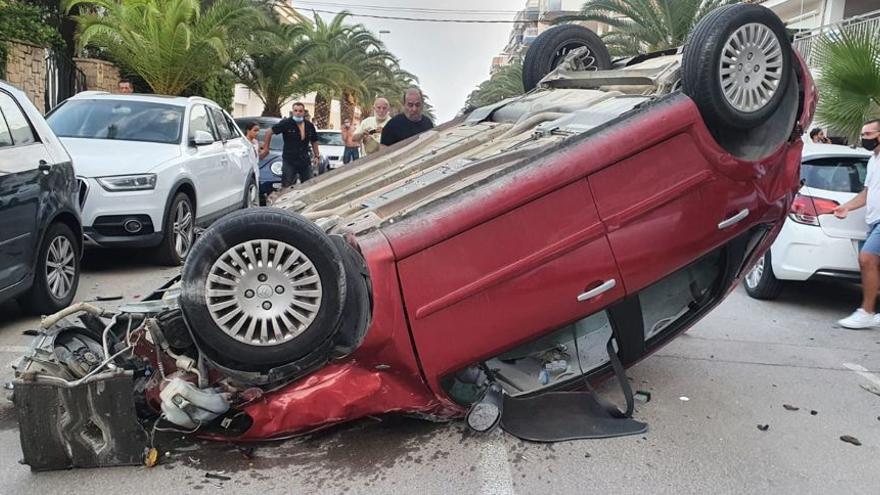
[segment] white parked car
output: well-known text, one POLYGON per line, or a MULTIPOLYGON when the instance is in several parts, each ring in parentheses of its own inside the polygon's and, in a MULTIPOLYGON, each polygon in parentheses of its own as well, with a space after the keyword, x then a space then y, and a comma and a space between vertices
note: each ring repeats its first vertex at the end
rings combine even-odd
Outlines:
POLYGON ((47 121, 73 158, 81 189, 82 217, 84 237, 87 246, 154 248, 159 262, 175 265, 182 263, 192 247, 195 227, 205 225, 233 210, 258 204, 257 158, 255 149, 245 138, 230 116, 211 100, 195 97, 169 97, 150 95, 121 95, 86 91, 68 99, 47 117, 47 121))
POLYGON ((326 157, 330 168, 334 169, 343 165, 343 157, 345 147, 341 132, 337 130, 318 130, 318 143, 320 152, 322 157, 326 157))
POLYGON ((803 281, 826 278, 860 280, 858 257, 859 243, 866 238, 865 208, 853 211, 844 220, 833 216, 832 211, 839 205, 848 201, 864 188, 869 151, 837 145, 806 143, 802 155, 801 176, 803 183, 780 233, 771 248, 744 278, 744 285, 749 295, 759 299, 774 299, 781 293, 785 281, 803 281))

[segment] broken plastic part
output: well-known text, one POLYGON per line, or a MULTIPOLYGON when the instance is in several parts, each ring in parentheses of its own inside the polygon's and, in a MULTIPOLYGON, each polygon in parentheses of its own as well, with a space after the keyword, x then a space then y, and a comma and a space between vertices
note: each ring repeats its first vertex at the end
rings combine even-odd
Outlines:
POLYGON ((209 422, 227 411, 230 405, 225 396, 216 390, 210 389, 200 389, 179 377, 173 377, 159 394, 162 401, 161 407, 164 418, 168 421, 182 427, 189 428, 194 428, 209 422))

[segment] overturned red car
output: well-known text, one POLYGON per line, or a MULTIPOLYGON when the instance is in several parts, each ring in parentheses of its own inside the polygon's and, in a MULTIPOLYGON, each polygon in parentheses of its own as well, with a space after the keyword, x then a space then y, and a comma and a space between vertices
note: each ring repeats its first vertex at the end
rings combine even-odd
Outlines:
POLYGON ((35 469, 140 462, 141 451, 123 446, 121 428, 137 446, 159 425, 214 438, 256 440, 296 435, 365 416, 396 412, 443 420, 477 411, 472 426, 480 430, 497 422, 489 395, 526 399, 610 376, 616 362, 631 366, 688 328, 719 303, 776 238, 798 186, 802 131, 811 121, 817 96, 808 69, 791 46, 781 21, 765 7, 743 4, 719 8, 701 21, 684 48, 612 61, 598 37, 582 26, 564 25, 548 30, 533 43, 523 67, 528 93, 473 112, 286 193, 273 207, 238 211, 215 223, 195 244, 180 278, 145 300, 112 313, 83 304, 46 319, 33 351, 17 365, 14 397, 20 420, 26 461, 35 469), (49 438, 37 426, 62 419, 73 409, 82 417, 49 438), (112 395, 115 421, 146 425, 141 429, 97 420, 112 395), (47 412, 45 403, 78 405, 47 412))

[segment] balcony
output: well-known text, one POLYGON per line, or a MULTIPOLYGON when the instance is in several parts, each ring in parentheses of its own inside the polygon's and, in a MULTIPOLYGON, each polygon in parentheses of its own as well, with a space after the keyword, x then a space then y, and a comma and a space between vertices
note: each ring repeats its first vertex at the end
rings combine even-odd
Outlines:
POLYGON ((799 33, 795 35, 793 45, 803 57, 809 67, 815 67, 816 63, 813 48, 816 41, 822 35, 839 31, 844 28, 854 29, 858 32, 865 32, 880 27, 880 10, 876 10, 864 14, 852 17, 836 23, 825 25, 813 30, 799 33))

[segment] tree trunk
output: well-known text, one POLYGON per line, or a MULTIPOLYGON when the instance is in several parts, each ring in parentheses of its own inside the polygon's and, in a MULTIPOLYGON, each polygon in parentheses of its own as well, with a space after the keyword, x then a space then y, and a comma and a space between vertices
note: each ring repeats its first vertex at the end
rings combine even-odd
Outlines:
POLYGON ((350 92, 344 91, 342 96, 340 104, 341 122, 343 122, 347 119, 350 121, 354 121, 354 111, 356 103, 354 96, 350 92))
POLYGON ((329 125, 331 109, 331 102, 323 92, 317 92, 315 99, 315 111, 312 117, 312 123, 319 129, 327 129, 329 125))
POLYGON ((264 104, 264 108, 261 116, 276 117, 282 117, 281 112, 281 107, 280 102, 276 100, 277 101, 269 101, 264 104))

